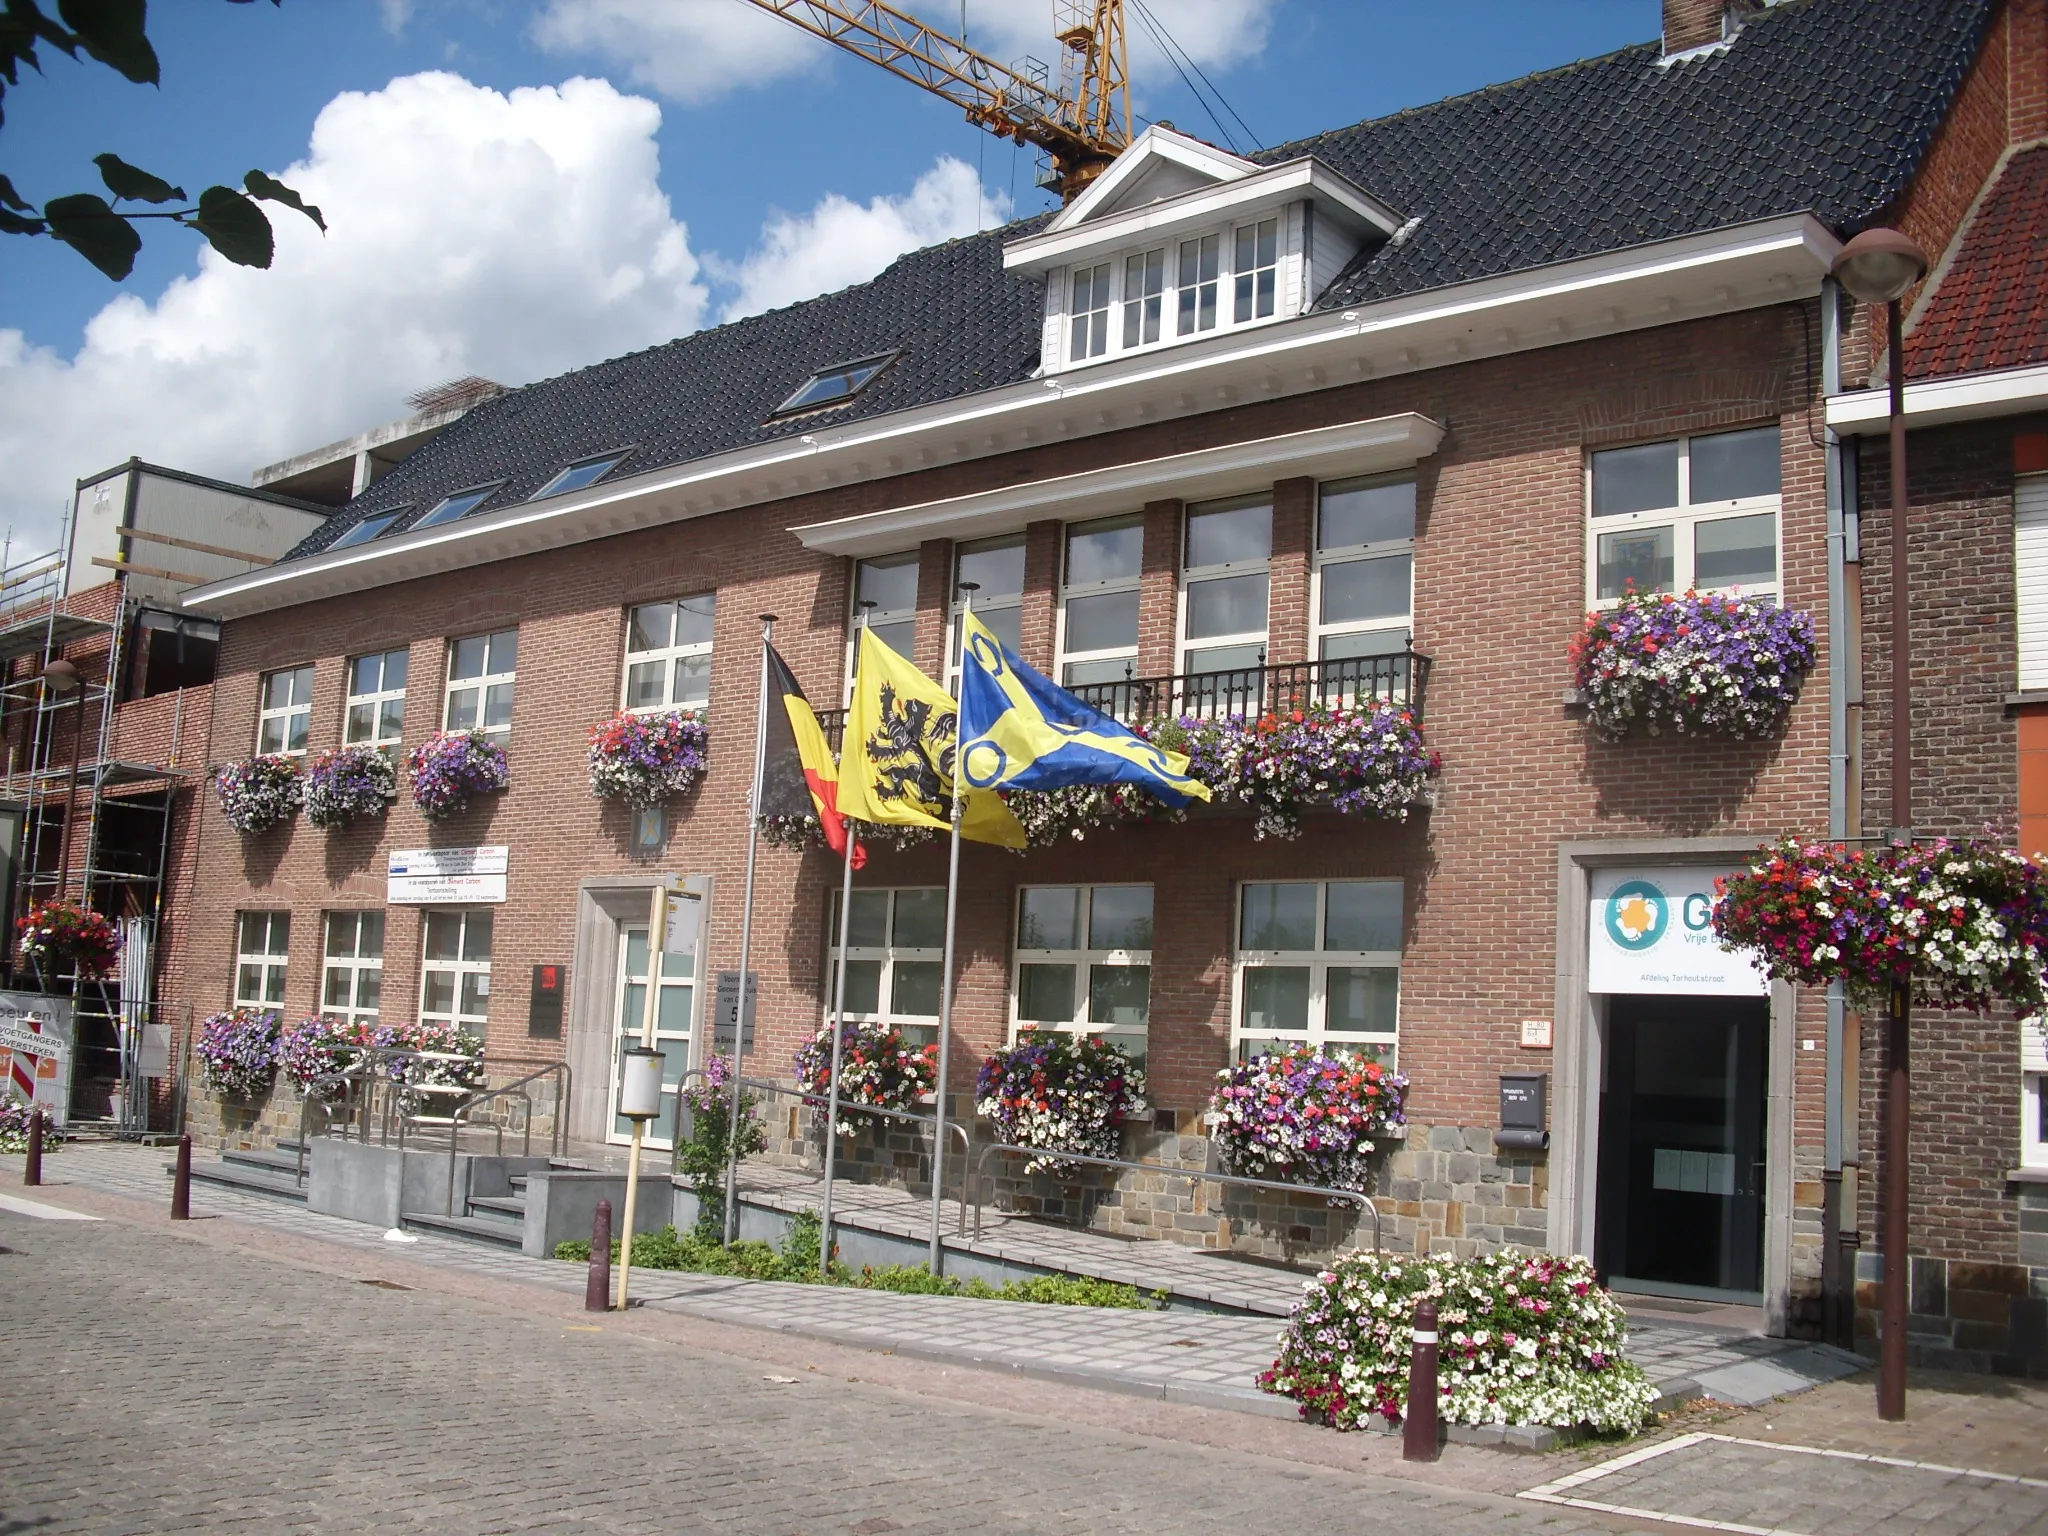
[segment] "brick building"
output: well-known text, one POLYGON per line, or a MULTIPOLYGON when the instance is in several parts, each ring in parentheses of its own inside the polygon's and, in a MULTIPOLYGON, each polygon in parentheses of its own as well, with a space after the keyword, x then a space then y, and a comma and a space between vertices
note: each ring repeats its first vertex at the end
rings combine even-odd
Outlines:
MULTIPOLYGON (((1417 711, 1445 766, 1432 808, 1405 824, 1317 814, 1289 841, 1220 810, 1014 854, 970 845, 964 863, 955 1089, 1022 1016, 1111 1029, 1145 1050, 1158 1116, 1131 1154, 1197 1161, 1215 1071, 1258 1041, 1303 1038, 1377 1051, 1412 1079, 1409 1134, 1383 1170, 1380 1203, 1390 1245, 1591 1250, 1614 1280, 1647 1292, 1759 1301, 1775 1331, 1819 1326, 1822 1283, 1868 1190, 1828 1196, 1846 1145, 1828 1091, 1854 1053, 1839 1003, 1764 984, 1707 945, 1672 970, 1714 875, 1783 830, 1844 833, 1883 769, 1881 716, 1865 753, 1848 750, 1857 625, 1864 668, 1882 666, 1881 572, 1859 587, 1844 532, 1856 459, 1830 439, 1828 397, 1873 366, 1868 324, 1825 280, 1845 236, 1890 221, 1946 252, 2033 111, 2045 67, 2039 0, 1793 0, 1769 7, 1668 0, 1662 41, 1243 158, 1156 127, 1062 212, 908 255, 869 284, 612 360, 484 402, 365 490, 283 562, 187 596, 225 624, 212 736, 217 757, 253 751, 266 724, 315 750, 355 737, 404 747, 478 719, 505 739, 512 787, 449 822, 424 822, 404 794, 377 825, 205 839, 187 975, 195 1008, 226 1006, 251 974, 290 1018, 329 1000, 474 1024, 495 1061, 568 1060, 574 1137, 618 1139, 610 1097, 655 881, 680 877, 707 905, 698 975, 665 979, 672 1068, 704 1056, 709 973, 737 966, 761 622, 818 704, 842 702, 855 597, 898 648, 941 677, 957 580, 1033 664, 1115 702, 1129 679, 1182 698, 1219 673, 1329 681, 1366 671, 1417 711), (1813 616, 1826 657, 1774 741, 1596 740, 1570 698, 1566 648, 1585 615, 1629 580, 1756 591, 1813 616), (652 819, 589 795, 587 727, 640 700, 707 707, 712 765, 689 797, 652 819), (394 851, 504 850, 503 900, 439 905, 389 874, 394 851), (1549 1075, 1548 1148, 1500 1148, 1502 1074, 1549 1075), (1645 886, 1665 915, 1645 954, 1603 937, 1604 910, 1645 886), (567 969, 560 1017, 529 991, 538 967, 567 969)), ((754 927, 762 1069, 779 1074, 821 1021, 836 865, 827 854, 763 847, 754 927)), ((860 875, 851 999, 912 1029, 934 1029, 940 848, 877 852, 860 875)), ((1176 1209, 1127 1180, 1088 1219, 1295 1252, 1342 1236, 1265 1213, 1176 1209)), ((2018 1268, 2018 1209, 1995 1179, 1967 1223, 1916 1213, 1931 1255, 2018 1268)), ((2015 782, 2013 727, 2000 715, 1973 758, 1988 805, 2015 782)), ((2010 1021, 1956 1099, 2020 1077, 2010 1021)), ((1961 617, 1986 678, 2000 666, 2007 618, 1961 617)), ((1939 1164, 1959 1181, 2019 1154, 2014 1145, 1939 1164)), ((257 1117, 204 1109, 220 1137, 260 1135, 257 1117)))

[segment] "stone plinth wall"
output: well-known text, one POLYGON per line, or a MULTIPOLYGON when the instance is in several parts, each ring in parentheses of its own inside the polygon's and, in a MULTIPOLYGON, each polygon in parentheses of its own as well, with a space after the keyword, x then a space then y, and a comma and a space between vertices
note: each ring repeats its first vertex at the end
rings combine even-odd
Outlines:
MULTIPOLYGON (((2027 1184, 2017 1190, 2022 1263, 1979 1262, 1915 1255, 1910 1260, 1909 1358, 1914 1365, 2048 1379, 2048 1186, 2027 1184)), ((1867 1249, 1856 1254, 1856 1326, 1859 1349, 1875 1353, 1882 1306, 1883 1254, 1867 1249)))

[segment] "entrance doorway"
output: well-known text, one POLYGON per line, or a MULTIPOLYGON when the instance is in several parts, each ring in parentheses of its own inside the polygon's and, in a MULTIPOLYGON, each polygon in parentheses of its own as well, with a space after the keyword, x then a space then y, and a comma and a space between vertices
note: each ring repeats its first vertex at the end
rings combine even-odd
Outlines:
MULTIPOLYGON (((673 1148, 676 1119, 675 1088, 690 1065, 695 990, 694 953, 669 952, 656 957, 661 962, 654 1048, 664 1054, 663 1075, 665 1090, 660 1116, 646 1124, 645 1146, 665 1150, 673 1148)), ((620 929, 615 1001, 607 1141, 623 1144, 631 1141, 632 1122, 617 1111, 623 1051, 641 1043, 647 986, 650 978, 648 931, 645 923, 620 929)))
POLYGON ((1600 1112, 1600 1160, 1596 1207, 1596 1262, 1608 1285, 1623 1291, 1757 1303, 1762 1299, 1763 1206, 1769 1002, 1765 998, 1616 995, 1609 999, 1600 1112))

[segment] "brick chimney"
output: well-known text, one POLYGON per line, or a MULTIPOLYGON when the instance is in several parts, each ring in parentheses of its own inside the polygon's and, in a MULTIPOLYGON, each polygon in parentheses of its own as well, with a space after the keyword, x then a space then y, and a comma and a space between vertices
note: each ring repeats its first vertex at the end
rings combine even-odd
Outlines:
POLYGON ((1662 52, 1667 56, 1719 42, 1732 37, 1743 21, 1763 7, 1763 0, 1663 0, 1662 52))

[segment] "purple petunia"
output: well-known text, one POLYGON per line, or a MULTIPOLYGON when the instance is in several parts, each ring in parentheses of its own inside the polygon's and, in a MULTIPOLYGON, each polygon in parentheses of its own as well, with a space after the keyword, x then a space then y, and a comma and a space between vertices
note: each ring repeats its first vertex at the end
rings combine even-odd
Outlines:
POLYGON ((1639 726, 1654 736, 1665 730, 1753 739, 1776 734, 1818 656, 1811 616, 1758 599, 1688 592, 1683 595, 1630 593, 1615 608, 1592 611, 1570 651, 1575 683, 1586 701, 1593 726, 1604 739, 1620 740, 1639 726))
POLYGON ((413 750, 408 759, 414 803, 423 814, 435 819, 451 816, 465 810, 474 797, 504 791, 509 785, 509 771, 503 749, 480 730, 440 733, 413 750))

